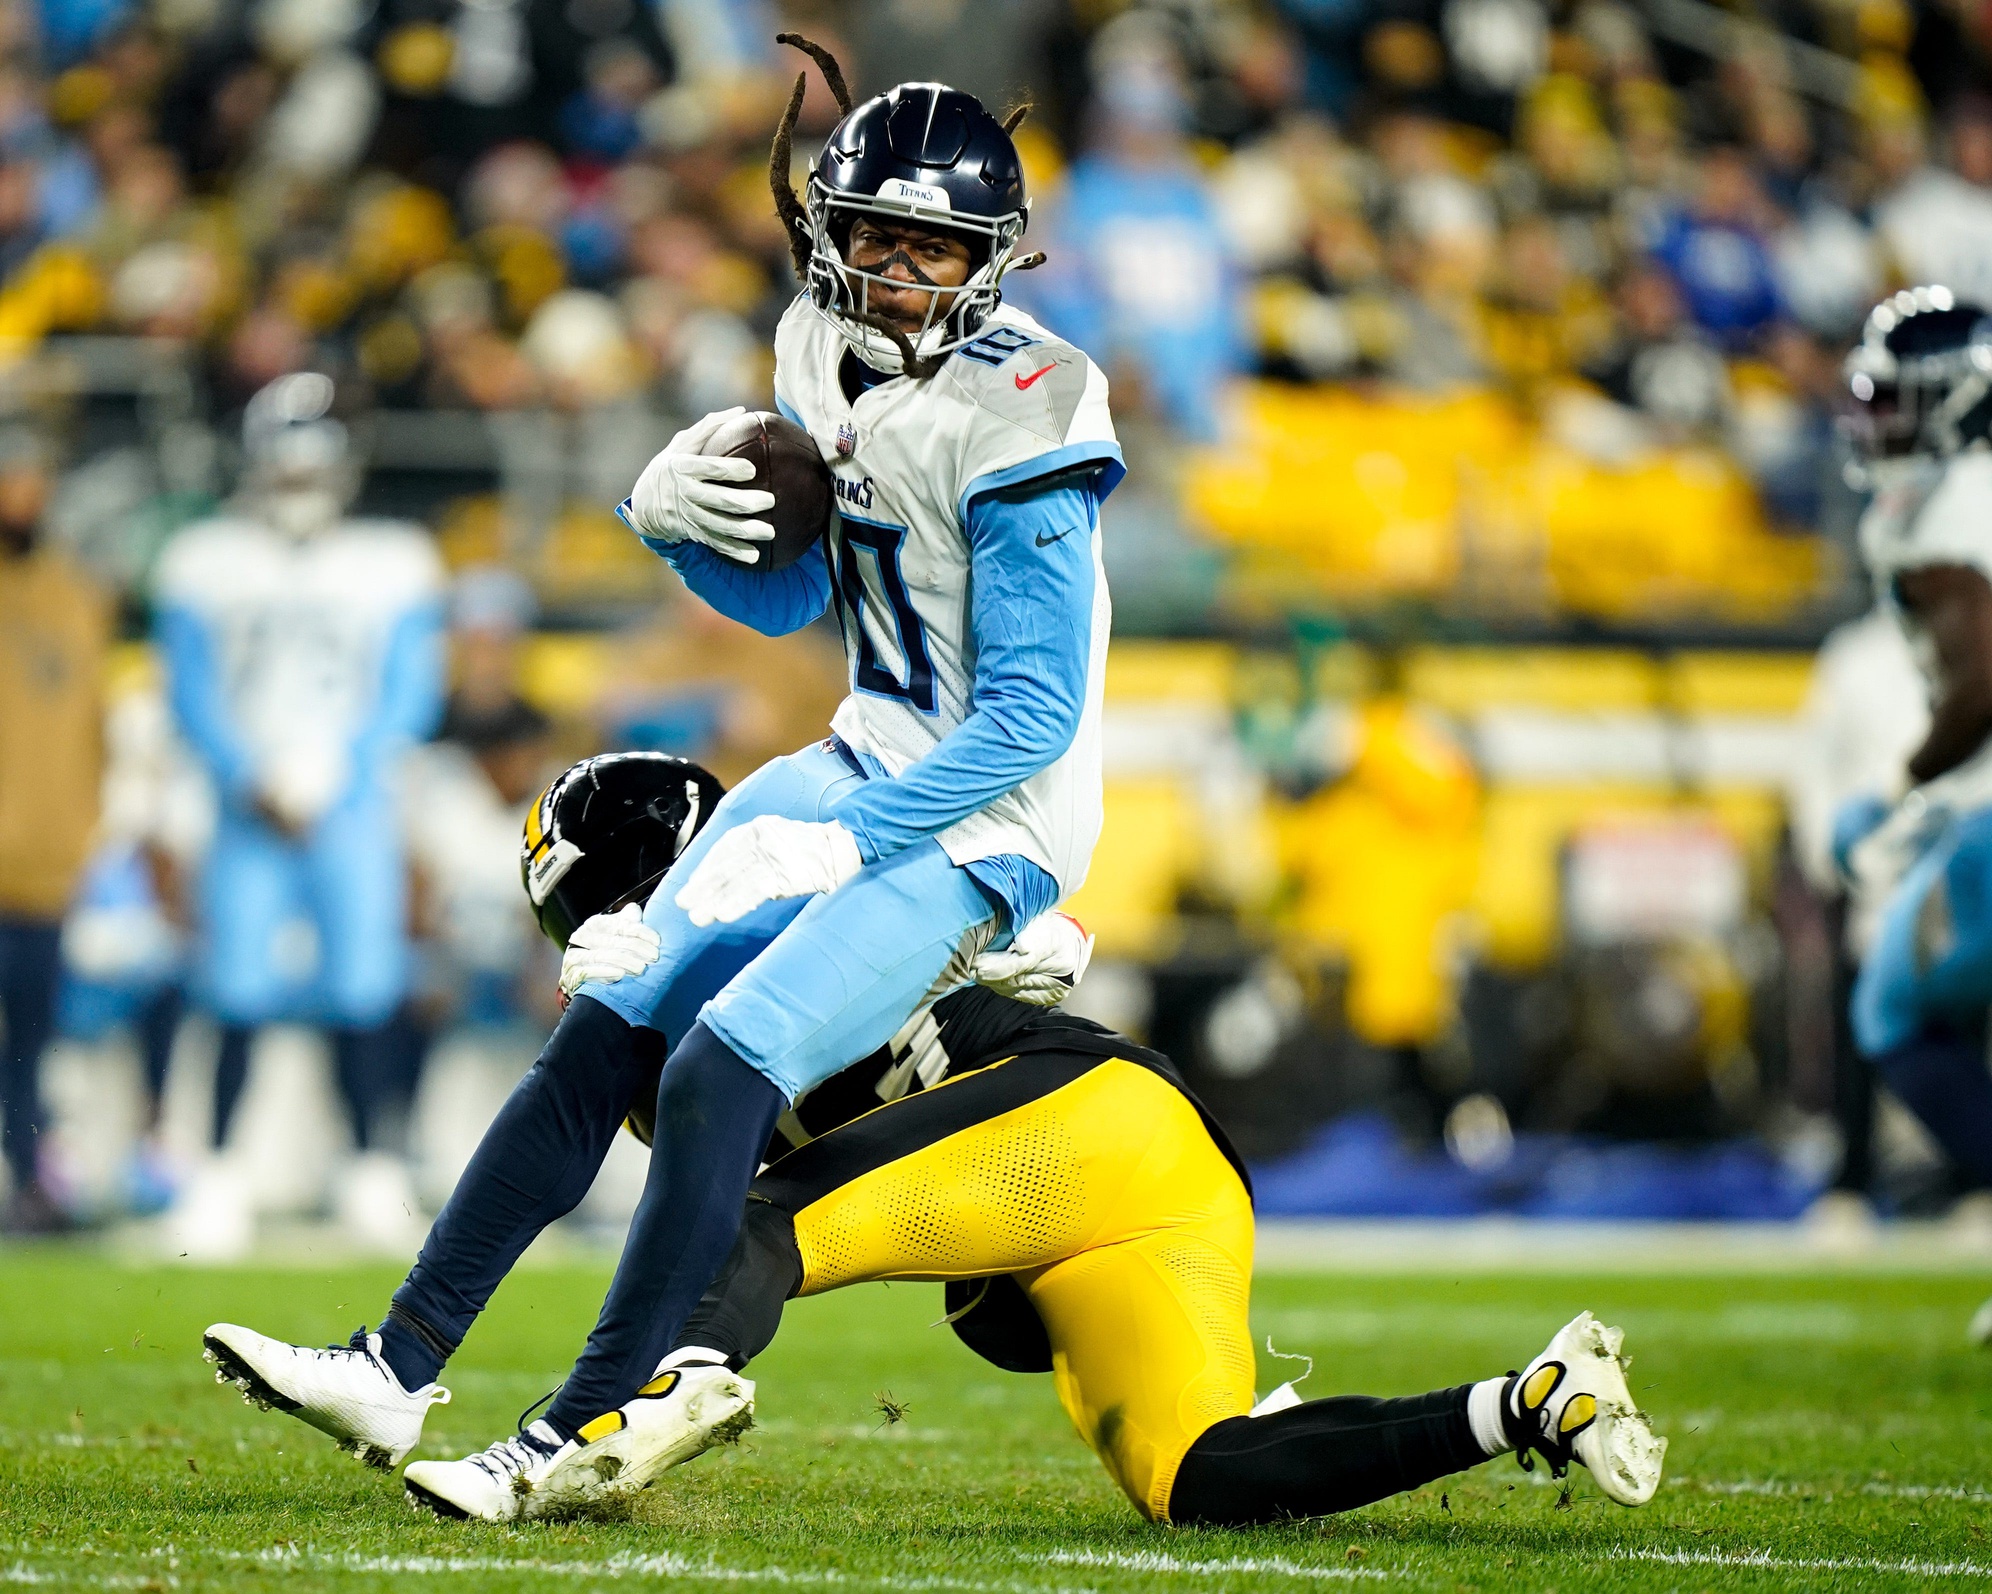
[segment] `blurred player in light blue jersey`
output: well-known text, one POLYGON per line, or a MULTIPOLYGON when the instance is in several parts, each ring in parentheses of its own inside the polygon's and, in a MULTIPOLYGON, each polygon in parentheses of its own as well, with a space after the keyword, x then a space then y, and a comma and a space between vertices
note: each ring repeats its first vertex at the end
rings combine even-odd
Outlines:
MULTIPOLYGON (((1861 525, 1863 548, 1886 605, 1900 620, 1927 685, 1931 708, 1929 731, 1911 755, 1895 792, 1850 802, 1836 821, 1835 850, 1849 874, 1863 958, 1850 1016, 1856 1043, 1877 1074, 1931 1131, 1966 1188, 1992 1189, 1992 1074, 1987 1071, 1987 1020, 1992 1008, 1992 315, 1934 286, 1901 291, 1877 306, 1847 363, 1855 433, 1877 494, 1861 525)), ((1973 1324, 1973 1337, 1992 1342, 1992 1302, 1973 1324)))
MULTIPOLYGON (((432 731, 443 705, 442 573, 429 537, 412 524, 344 516, 358 473, 345 426, 333 415, 334 383, 317 372, 285 376, 255 395, 245 411, 243 488, 228 514, 185 529, 163 555, 156 582, 157 625, 175 717, 214 784, 219 813, 199 892, 196 993, 224 1027, 215 1091, 213 1145, 222 1147, 244 1080, 255 1028, 281 1020, 326 1026, 361 1154, 341 1198, 360 1226, 411 1201, 400 1159, 368 1154, 378 1128, 374 1109, 394 1054, 384 1030, 409 984, 404 858, 390 778, 397 753, 432 731)), ((220 1162, 190 1188, 179 1224, 181 1248, 226 1254, 248 1242, 246 1193, 220 1162)))
MULTIPOLYGON (((404 1450, 443 1363, 530 1237, 580 1199, 660 1036, 671 1049, 656 1089, 656 1134, 647 1184, 597 1328, 543 1420, 409 1491, 444 1514, 491 1516, 513 1477, 538 1478, 614 1428, 731 1249, 758 1157, 790 1101, 892 1038, 927 997, 949 988, 1081 884, 1101 823, 1099 704, 1110 615, 1098 544, 1098 506, 1124 473, 1101 374, 1081 352, 1000 301, 1029 214, 1011 133, 970 96, 937 84, 904 84, 853 109, 834 60, 808 45, 845 108, 799 202, 787 184, 799 82, 770 167, 805 289, 777 330, 776 398, 833 468, 840 516, 800 561, 758 570, 772 502, 747 462, 704 452, 730 414, 710 416, 677 436, 639 478, 623 517, 714 608, 771 635, 800 629, 833 606, 843 629, 851 689, 825 741, 770 763, 728 794, 649 897, 641 930, 657 953, 618 983, 584 983, 540 1060, 489 1131, 377 1334, 324 1353, 234 1334, 228 1353, 245 1388, 279 1387, 301 1416, 384 1458, 404 1450)), ((545 826, 527 862, 528 891, 540 903, 579 856, 545 826)))

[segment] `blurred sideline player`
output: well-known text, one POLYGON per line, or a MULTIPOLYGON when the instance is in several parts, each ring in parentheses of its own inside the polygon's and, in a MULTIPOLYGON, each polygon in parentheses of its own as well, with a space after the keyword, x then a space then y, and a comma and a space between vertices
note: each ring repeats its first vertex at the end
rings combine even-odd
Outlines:
MULTIPOLYGON (((243 419, 244 484, 230 513, 186 529, 167 547, 156 578, 157 628, 174 716, 216 789, 218 819, 198 890, 195 992, 222 1024, 211 1138, 217 1153, 225 1144, 257 1027, 280 1021, 323 1025, 360 1154, 338 1194, 347 1219, 372 1240, 397 1232, 414 1203, 404 1163, 374 1145, 396 1053, 388 1022, 408 989, 406 869, 390 774, 397 754, 432 731, 443 705, 442 573, 430 538, 414 525, 344 516, 359 475, 345 426, 334 416, 332 379, 309 371, 280 378, 251 398, 243 419)), ((179 1249, 213 1257, 245 1250, 252 1236, 249 1192, 219 1157, 191 1184, 176 1218, 179 1249)))
MULTIPOLYGON (((1992 1189, 1992 1075, 1987 1068, 1987 1015, 1992 1006, 1992 445, 1992 317, 1935 286, 1899 292, 1877 306, 1847 364, 1855 435, 1877 494, 1862 524, 1862 545, 1884 599, 1903 625, 1930 693, 1930 730, 1907 761, 1903 790, 1892 805, 1872 798, 1848 803, 1836 825, 1836 850, 1848 869, 1856 909, 1872 926, 1850 1014, 1856 1042, 1877 1073, 1926 1126, 1969 1188, 1992 1189)), ((1972 1324, 1973 1337, 1992 1340, 1991 1302, 1972 1324)))
MULTIPOLYGON (((1008 132, 971 97, 937 84, 906 84, 846 112, 812 171, 806 215, 788 185, 788 144, 803 87, 799 79, 770 166, 806 284, 776 331, 776 397, 831 462, 843 514, 799 560, 779 570, 752 569, 773 532, 748 462, 701 452, 729 416, 706 417, 646 467, 622 513, 711 606, 769 635, 797 630, 836 602, 851 676, 829 739, 767 765, 731 792, 649 899, 643 917, 661 941, 655 964, 618 984, 584 986, 528 1080, 495 1119, 383 1323, 377 1352, 411 1402, 420 1401, 500 1277, 602 1155, 658 1035, 673 1047, 661 1077, 648 1178, 595 1331, 542 1419, 493 1447, 494 1465, 537 1478, 579 1447, 582 1428, 636 1396, 732 1248, 758 1157, 791 1101, 887 1040, 978 951, 1007 939, 1081 884, 1101 825, 1100 698, 1110 614, 1097 537, 1099 503, 1123 473, 1102 376, 1080 352, 1001 303, 1000 283, 1027 222, 1022 167, 1008 132)), ((531 867, 542 889, 570 861, 550 842, 531 867)), ((817 51, 840 101, 849 102, 834 61, 817 51)))
MULTIPOLYGON (((1238 1524, 1351 1509, 1518 1448, 1543 1454, 1557 1473, 1582 1460, 1616 1501, 1643 1504, 1657 1487, 1664 1448, 1635 1410, 1623 1378, 1618 1335, 1583 1313, 1524 1372, 1404 1399, 1343 1398, 1302 1403, 1289 1386, 1252 1410, 1255 1363, 1247 1314, 1254 1225, 1244 1167, 1166 1059, 1096 1025, 1037 1006, 1065 994, 1084 960, 1081 953, 985 957, 982 970, 1031 1003, 977 985, 944 996, 877 1051, 800 1099, 772 1136, 732 1256, 653 1377, 634 1398, 586 1426, 581 1444, 545 1473, 494 1449, 457 1462, 418 1461, 406 1473, 410 1496, 449 1515, 506 1521, 646 1488, 667 1469, 750 1426, 754 1390, 738 1371, 773 1338, 786 1299, 880 1278, 948 1280, 948 1319, 971 1348, 1011 1372, 1052 1372, 1063 1408, 1140 1512, 1156 1521, 1238 1524)), ((654 872, 655 841, 684 810, 668 786, 685 766, 642 755, 593 762, 608 800, 562 833, 584 856, 543 918, 556 933, 576 915, 642 897, 654 872), (647 807, 662 820, 601 823, 647 807)), ((416 1443, 427 1403, 410 1409, 382 1368, 372 1379, 377 1398, 335 1411, 309 1388, 314 1359, 277 1360, 261 1395, 341 1437, 400 1452, 416 1443)), ((628 908, 589 919, 571 939, 563 985, 592 970, 598 985, 641 974, 657 955, 660 939, 628 908)), ((237 1349, 258 1353, 246 1331, 217 1326, 224 1372, 237 1349)), ((1051 914, 1043 945, 1078 933, 1070 920, 1051 914)))

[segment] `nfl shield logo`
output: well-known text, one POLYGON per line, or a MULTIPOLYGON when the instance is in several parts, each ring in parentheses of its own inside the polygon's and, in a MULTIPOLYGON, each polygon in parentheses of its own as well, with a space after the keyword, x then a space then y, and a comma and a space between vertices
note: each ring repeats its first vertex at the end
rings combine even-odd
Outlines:
POLYGON ((854 453, 857 443, 857 432, 854 424, 848 421, 839 426, 836 441, 836 451, 840 457, 848 457, 854 453))

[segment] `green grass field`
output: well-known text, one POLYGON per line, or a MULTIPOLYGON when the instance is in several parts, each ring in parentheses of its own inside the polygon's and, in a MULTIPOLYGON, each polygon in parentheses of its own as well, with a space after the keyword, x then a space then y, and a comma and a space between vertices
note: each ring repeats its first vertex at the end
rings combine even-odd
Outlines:
MULTIPOLYGON (((125 1268, 83 1252, 0 1253, 0 1583, 134 1589, 588 1589, 666 1583, 973 1591, 1302 1589, 1327 1584, 1494 1589, 1928 1588, 1992 1583, 1992 1357, 1963 1345, 1961 1327, 1986 1285, 1969 1277, 1810 1276, 1554 1279, 1286 1276, 1260 1281, 1255 1317, 1259 1336, 1318 1359, 1304 1393, 1421 1391, 1517 1366, 1584 1305, 1627 1327, 1635 1390, 1672 1440, 1667 1484, 1652 1506, 1633 1513, 1608 1504, 1579 1470, 1566 1491, 1506 1460, 1350 1516, 1251 1532, 1181 1532, 1142 1525, 1066 1427, 1047 1379, 1008 1376, 973 1359, 941 1328, 936 1285, 871 1286, 792 1306, 783 1338, 758 1365, 760 1425, 739 1448, 707 1456, 665 1481, 627 1517, 490 1530, 413 1514, 394 1480, 362 1469, 294 1420, 250 1409, 198 1359, 200 1328, 230 1318, 302 1340, 337 1341, 376 1313, 395 1276, 386 1269, 196 1272, 125 1268), (896 1426, 879 1415, 882 1392, 906 1409, 896 1426)), ((497 1438, 564 1368, 594 1314, 605 1270, 525 1270, 507 1285, 447 1376, 456 1399, 431 1415, 426 1452, 456 1454, 497 1438)), ((1297 1366, 1262 1360, 1262 1387, 1297 1366)))

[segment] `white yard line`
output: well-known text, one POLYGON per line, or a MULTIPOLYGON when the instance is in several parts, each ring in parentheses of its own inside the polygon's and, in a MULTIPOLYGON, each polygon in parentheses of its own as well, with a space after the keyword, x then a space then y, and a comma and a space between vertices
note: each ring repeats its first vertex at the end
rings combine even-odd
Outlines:
POLYGON ((964 1578, 779 1567, 732 1567, 666 1552, 655 1554, 620 1553, 594 1561, 484 1556, 410 1556, 331 1552, 280 1546, 256 1552, 163 1550, 144 1552, 144 1560, 167 1561, 172 1570, 135 1573, 95 1572, 74 1563, 86 1558, 69 1556, 70 1567, 32 1566, 21 1560, 0 1570, 0 1585, 82 1585, 101 1588, 180 1587, 179 1570, 198 1579, 197 1569, 182 1562, 197 1562, 203 1555, 277 1572, 484 1578, 525 1575, 609 1581, 633 1580, 767 1584, 781 1586, 891 1589, 911 1594, 1094 1594, 1083 1588, 1046 1589, 1045 1585, 1005 1579, 982 1581, 964 1578))
POLYGON ((1912 1500, 1992 1500, 1992 1491, 1981 1485, 1921 1485, 1872 1482, 1850 1484, 1809 1480, 1705 1480, 1688 1477, 1669 1481, 1672 1487, 1693 1488, 1714 1494, 1781 1497, 1815 1496, 1827 1501, 1838 1495, 1865 1495, 1873 1497, 1912 1500))
POLYGON ((1202 1561, 1186 1560, 1157 1552, 1117 1552, 1068 1550, 1035 1555, 1022 1555, 1018 1558, 1033 1564, 1190 1576, 1222 1576, 1247 1573, 1326 1581, 1394 1581, 1400 1574, 1390 1570, 1344 1566, 1315 1566, 1279 1558, 1244 1557, 1202 1561))
MULTIPOLYGON (((803 1586, 874 1587, 908 1591, 941 1591, 945 1594, 1047 1594, 1040 1585, 946 1577, 779 1567, 729 1567, 710 1560, 694 1560, 671 1552, 643 1555, 625 1551, 597 1561, 557 1561, 534 1558, 387 1556, 277 1548, 255 1553, 221 1552, 226 1558, 251 1561, 273 1568, 405 1576, 512 1575, 525 1574, 615 1580, 630 1578, 803 1586)), ((1057 1594, 1085 1594, 1064 1589, 1057 1594)))
POLYGON ((1782 1557, 1767 1551, 1729 1552, 1697 1551, 1617 1550, 1602 1556, 1585 1558, 1619 1562, 1639 1562, 1686 1566, 1718 1566, 1749 1570, 1786 1571, 1852 1571, 1928 1577, 1992 1578, 1992 1566, 1970 1562, 1940 1562, 1918 1559, 1886 1560, 1881 1559, 1782 1557))

